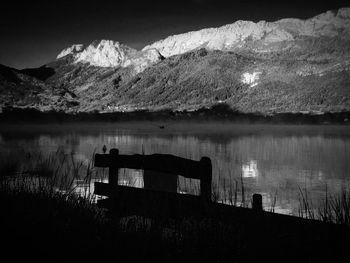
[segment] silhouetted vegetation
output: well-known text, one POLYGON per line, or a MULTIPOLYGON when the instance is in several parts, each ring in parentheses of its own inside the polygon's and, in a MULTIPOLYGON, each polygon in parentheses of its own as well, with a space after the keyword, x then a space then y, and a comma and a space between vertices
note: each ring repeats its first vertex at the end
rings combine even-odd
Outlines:
MULTIPOLYGON (((167 109, 156 111, 140 110, 129 112, 108 112, 104 113, 94 112, 84 112, 73 114, 66 113, 62 111, 52 111, 42 112, 35 109, 26 108, 26 109, 10 107, 3 108, 3 112, 0 115, 0 122, 7 122, 11 123, 15 122, 38 123, 67 122, 92 121, 103 122, 126 121, 149 120, 149 121, 156 120, 163 121, 170 120, 206 121, 215 120, 223 120, 235 122, 255 123, 306 124, 350 124, 350 112, 341 112, 317 114, 307 113, 277 113, 269 115, 265 115, 260 113, 243 113, 237 110, 233 109, 228 105, 223 103, 219 103, 209 108, 203 108, 193 111, 174 111, 167 109)), ((70 102, 74 107, 78 102, 74 101, 70 102)))
MULTIPOLYGON (((2 246, 3 256, 10 255, 14 260, 23 257, 27 259, 45 259, 52 257, 61 259, 98 260, 111 259, 119 261, 143 261, 148 260, 166 262, 254 262, 261 260, 292 262, 305 262, 336 261, 347 255, 350 244, 349 239, 350 230, 348 226, 325 224, 318 221, 301 219, 264 212, 256 213, 250 209, 237 207, 234 213, 229 217, 220 215, 193 217, 192 216, 164 219, 142 217, 137 215, 121 218, 113 218, 94 204, 94 196, 89 194, 79 195, 74 191, 66 190, 53 179, 57 177, 57 172, 63 178, 83 174, 83 181, 89 182, 94 176, 91 169, 86 170, 72 159, 58 152, 50 156, 28 156, 24 158, 34 158, 32 168, 19 166, 15 169, 1 169, 0 184, 0 203, 2 210, 0 222, 3 227, 2 238, 5 242, 2 246), (68 174, 61 174, 68 170, 68 174), (68 162, 70 166, 64 166, 68 162)), ((64 180, 69 185, 72 180, 64 180)))
POLYGON ((318 207, 314 205, 308 197, 308 194, 306 190, 300 190, 300 203, 299 216, 306 218, 312 219, 316 219, 321 220, 325 222, 337 224, 348 225, 350 226, 350 191, 348 187, 342 187, 341 191, 336 194, 331 194, 326 191, 325 196, 321 203, 318 207))

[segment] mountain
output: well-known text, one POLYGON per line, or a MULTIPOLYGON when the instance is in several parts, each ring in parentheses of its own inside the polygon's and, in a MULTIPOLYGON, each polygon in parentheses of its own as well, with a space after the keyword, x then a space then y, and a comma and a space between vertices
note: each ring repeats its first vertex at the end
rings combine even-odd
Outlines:
POLYGON ((104 40, 100 41, 95 41, 85 48, 82 44, 72 46, 61 51, 57 58, 60 59, 71 55, 75 61, 72 63, 87 63, 92 66, 101 67, 126 67, 133 66, 136 73, 142 72, 147 67, 154 63, 159 61, 162 57, 156 49, 150 48, 144 51, 138 51, 127 46, 111 40, 104 40))
POLYGON ((182 110, 195 110, 202 107, 210 107, 215 104, 224 103, 239 111, 268 113, 281 112, 337 112, 350 110, 350 8, 343 8, 336 11, 330 11, 306 20, 294 19, 284 19, 274 22, 261 22, 240 21, 217 28, 210 28, 167 37, 145 47, 139 51, 115 41, 107 40, 95 41, 88 45, 74 45, 63 50, 58 55, 56 60, 36 69, 19 70, 2 67, 0 73, 0 105, 7 105, 37 108, 41 110, 53 109, 68 112, 82 112, 97 111, 101 112, 130 111, 142 109, 157 110, 163 109, 182 110), (40 101, 33 103, 33 90, 39 94, 40 101))
MULTIPOLYGON (((15 106, 19 108, 32 108, 39 109, 43 111, 55 110, 58 111, 63 108, 68 109, 76 104, 75 100, 70 96, 68 91, 62 87, 61 88, 57 88, 52 85, 46 83, 38 78, 26 74, 19 70, 7 67, 0 64, 0 104, 2 107, 11 106, 15 106)), ((24 70, 24 72, 34 73, 35 76, 40 75, 39 73, 45 72, 44 68, 40 68, 38 69, 24 70)))
POLYGON ((144 51, 153 48, 157 49, 163 56, 167 57, 187 52, 197 48, 205 48, 211 50, 233 51, 248 48, 253 51, 259 53, 278 51, 289 46, 286 43, 291 44, 301 38, 339 37, 348 40, 350 39, 350 8, 341 8, 337 12, 329 11, 307 20, 293 19, 284 19, 274 22, 261 21, 257 23, 249 21, 238 21, 234 23, 217 28, 210 28, 167 37, 167 38, 156 42, 143 48, 144 51))
POLYGON ((228 103, 231 107, 244 112, 261 112, 265 113, 276 112, 323 111, 340 111, 349 109, 350 103, 350 94, 349 89, 350 85, 349 64, 337 65, 337 62, 327 63, 315 63, 307 59, 303 60, 297 60, 289 57, 291 53, 279 54, 268 59, 233 52, 211 51, 202 49, 171 57, 147 69, 114 92, 108 104, 111 110, 115 104, 115 111, 126 106, 133 109, 148 108, 161 109, 168 108, 182 110, 194 110, 204 106, 209 107, 216 103, 228 103))

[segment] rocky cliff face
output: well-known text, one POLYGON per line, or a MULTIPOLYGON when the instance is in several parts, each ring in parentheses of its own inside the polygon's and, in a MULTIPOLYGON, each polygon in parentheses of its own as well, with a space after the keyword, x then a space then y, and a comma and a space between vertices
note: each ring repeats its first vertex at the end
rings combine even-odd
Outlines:
POLYGON ((149 109, 154 110, 168 108, 175 110, 194 109, 210 106, 217 103, 225 103, 243 112, 289 112, 312 111, 321 112, 350 110, 350 8, 344 8, 334 12, 330 11, 307 20, 293 19, 284 19, 274 22, 258 22, 240 21, 217 28, 210 28, 169 37, 151 44, 139 52, 118 42, 107 40, 95 41, 89 45, 74 45, 64 50, 58 55, 56 60, 38 69, 21 70, 7 69, 21 79, 13 83, 13 78, 8 79, 8 74, 0 79, 0 105, 28 106, 44 110, 50 108, 67 112, 92 111, 108 112, 119 111, 131 111, 139 109, 149 109), (43 98, 37 103, 29 103, 25 96, 33 97, 33 89, 43 98))
POLYGON ((64 49, 57 55, 57 59, 59 59, 68 55, 75 55, 83 50, 84 46, 85 45, 80 44, 76 44, 64 49))
POLYGON ((100 41, 95 41, 86 47, 82 45, 74 45, 70 47, 63 50, 57 57, 58 60, 67 56, 72 56, 74 60, 73 63, 86 63, 92 66, 101 67, 127 67, 131 66, 134 67, 136 73, 143 71, 147 67, 159 61, 162 57, 157 50, 151 48, 145 51, 138 51, 120 43, 115 41, 109 40, 102 40, 100 41))

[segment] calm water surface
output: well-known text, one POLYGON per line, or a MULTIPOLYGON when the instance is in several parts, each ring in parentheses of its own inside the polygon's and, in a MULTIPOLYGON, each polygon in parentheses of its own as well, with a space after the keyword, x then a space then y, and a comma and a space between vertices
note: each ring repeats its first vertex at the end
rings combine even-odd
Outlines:
MULTIPOLYGON (((90 162, 94 152, 102 152, 102 146, 106 145, 108 149, 117 147, 121 154, 139 154, 166 153, 197 160, 204 156, 210 157, 213 165, 213 190, 218 201, 229 203, 234 199, 234 192, 237 192, 237 202, 242 202, 242 182, 244 187, 245 202, 249 204, 252 193, 262 193, 265 210, 274 205, 275 212, 298 215, 300 191, 307 191, 308 197, 315 206, 328 194, 340 192, 341 188, 347 186, 350 178, 350 126, 262 125, 215 123, 172 123, 138 122, 136 123, 110 124, 97 123, 70 125, 60 125, 4 126, 0 128, 0 152, 4 155, 18 154, 16 152, 36 151, 48 156, 60 149, 85 166, 90 162), (164 125, 165 129, 160 129, 158 125, 164 125)), ((119 183, 139 187, 143 186, 142 171, 120 170, 119 183)), ((196 194, 199 190, 198 182, 179 177, 178 191, 196 194)), ((105 171, 96 168, 95 180, 105 180, 105 171)), ((75 183, 75 189, 79 189, 79 179, 75 183)))

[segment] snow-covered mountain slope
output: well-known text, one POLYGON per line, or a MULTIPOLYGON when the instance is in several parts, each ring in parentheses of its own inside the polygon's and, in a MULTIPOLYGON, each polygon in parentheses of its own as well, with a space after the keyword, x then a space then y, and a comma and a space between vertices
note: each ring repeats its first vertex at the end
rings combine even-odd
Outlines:
POLYGON ((291 42, 303 37, 337 37, 350 39, 350 8, 342 8, 335 12, 330 11, 306 20, 294 19, 284 19, 274 22, 261 21, 257 23, 249 21, 240 21, 217 28, 209 28, 177 35, 170 36, 162 40, 156 42, 143 48, 143 51, 153 48, 157 49, 164 57, 180 54, 202 47, 213 50, 233 51, 239 48, 244 48, 248 43, 255 42, 259 44, 259 48, 254 51, 263 52, 272 51, 273 44, 280 42, 291 42))
POLYGON ((82 45, 74 45, 70 47, 63 50, 57 57, 57 59, 63 58, 70 55, 74 58, 74 63, 87 63, 92 66, 101 67, 126 67, 133 66, 137 74, 152 64, 158 62, 162 58, 157 50, 153 49, 149 49, 145 51, 138 51, 120 43, 115 41, 109 40, 102 40, 100 41, 94 41, 89 45, 85 47, 82 45))

